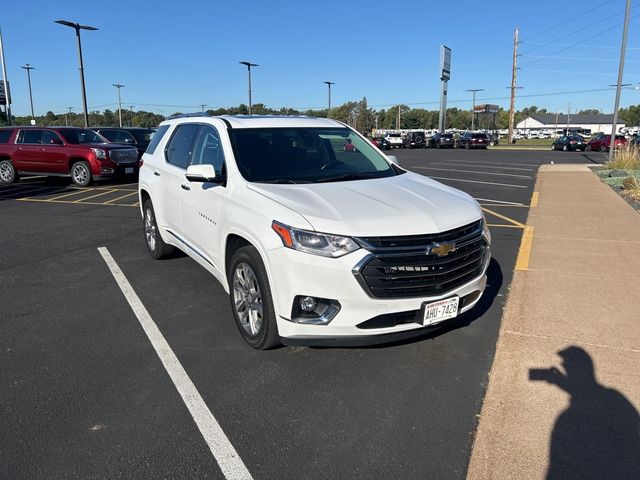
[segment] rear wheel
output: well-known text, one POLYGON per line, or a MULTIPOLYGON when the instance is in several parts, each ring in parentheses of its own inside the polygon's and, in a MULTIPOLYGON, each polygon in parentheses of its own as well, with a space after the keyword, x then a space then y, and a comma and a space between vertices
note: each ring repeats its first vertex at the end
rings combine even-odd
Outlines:
POLYGON ((261 350, 267 350, 277 345, 279 341, 275 312, 266 270, 259 253, 253 246, 246 246, 239 249, 233 254, 229 271, 230 295, 231 305, 237 326, 243 338, 251 347, 261 350))
POLYGON ((13 183, 18 180, 18 175, 11 161, 7 160, 0 161, 0 183, 7 184, 13 183))
POLYGON ((83 187, 89 186, 92 182, 92 176, 88 162, 82 161, 78 161, 72 165, 71 170, 71 177, 73 182, 77 185, 83 187))
POLYGON ((173 253, 176 248, 165 243, 162 238, 159 231, 152 203, 150 199, 147 199, 143 205, 143 225, 145 238, 145 242, 148 252, 152 258, 157 260, 165 258, 173 253))

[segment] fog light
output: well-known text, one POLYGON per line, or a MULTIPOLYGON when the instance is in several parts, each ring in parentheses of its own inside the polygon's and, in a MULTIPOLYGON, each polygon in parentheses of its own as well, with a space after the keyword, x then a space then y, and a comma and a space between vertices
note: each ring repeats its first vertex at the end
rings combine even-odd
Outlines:
POLYGON ((104 167, 106 168, 101 168, 101 173, 106 174, 110 174, 114 173, 114 169, 104 167))
POLYGON ((317 303, 316 299, 312 297, 306 296, 299 299, 299 305, 301 310, 306 313, 310 313, 314 311, 317 307, 317 303))

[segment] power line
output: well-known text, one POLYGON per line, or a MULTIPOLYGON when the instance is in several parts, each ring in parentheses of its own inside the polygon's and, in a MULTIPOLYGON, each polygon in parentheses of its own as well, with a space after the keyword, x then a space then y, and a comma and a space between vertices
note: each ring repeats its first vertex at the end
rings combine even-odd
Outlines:
POLYGON ((535 38, 547 32, 555 29, 568 23, 574 23, 576 19, 586 15, 591 12, 602 6, 609 4, 611 1, 607 0, 579 14, 574 16, 567 20, 547 28, 539 32, 529 36, 521 41, 525 42, 532 38, 535 38))

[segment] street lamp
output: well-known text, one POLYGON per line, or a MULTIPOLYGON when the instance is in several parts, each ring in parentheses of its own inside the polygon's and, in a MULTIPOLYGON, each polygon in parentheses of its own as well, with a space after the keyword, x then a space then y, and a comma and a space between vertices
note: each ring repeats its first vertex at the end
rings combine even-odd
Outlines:
POLYGON ((134 106, 131 105, 129 108, 130 108, 130 126, 133 127, 133 110, 134 106))
POLYGON ((331 86, 335 84, 335 82, 327 81, 322 82, 325 83, 328 87, 328 118, 331 118, 331 86))
POLYGON ((85 85, 83 61, 80 34, 80 30, 84 30, 93 31, 98 30, 96 27, 88 26, 64 20, 57 20, 56 23, 73 28, 76 32, 79 62, 79 66, 81 82, 85 127, 89 127, 89 120, 86 96, 86 89, 85 85))
POLYGON ((28 79, 29 92, 31 111, 32 122, 31 120, 32 125, 35 125, 35 120, 33 103, 32 94, 32 89, 30 77, 30 70, 34 69, 36 67, 34 67, 29 64, 25 64, 27 65, 20 67, 26 70, 27 75, 28 79))
POLYGON ((118 94, 119 115, 119 127, 122 127, 122 115, 121 96, 120 89, 126 85, 115 83, 111 85, 117 88, 118 94))
POLYGON ((484 89, 468 89, 465 91, 470 92, 472 92, 473 96, 472 105, 472 123, 471 130, 474 131, 475 129, 475 106, 476 92, 484 91, 484 89))
POLYGON ((246 61, 240 61, 239 63, 244 65, 247 66, 248 70, 248 90, 249 98, 248 111, 249 115, 252 115, 252 98, 251 77, 251 67, 256 67, 260 65, 256 64, 246 61))

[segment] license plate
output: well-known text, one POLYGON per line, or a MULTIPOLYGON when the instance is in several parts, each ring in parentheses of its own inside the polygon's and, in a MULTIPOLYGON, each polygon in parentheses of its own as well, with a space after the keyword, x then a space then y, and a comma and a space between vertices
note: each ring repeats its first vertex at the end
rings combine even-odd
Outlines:
POLYGON ((457 296, 450 298, 426 304, 424 304, 423 312, 423 325, 429 325, 441 322, 442 321, 456 317, 458 313, 459 297, 457 296))
POLYGON ((127 174, 134 173, 134 168, 130 167, 126 168, 125 169, 125 173, 127 174))

